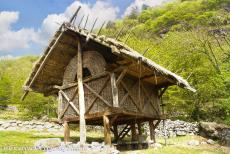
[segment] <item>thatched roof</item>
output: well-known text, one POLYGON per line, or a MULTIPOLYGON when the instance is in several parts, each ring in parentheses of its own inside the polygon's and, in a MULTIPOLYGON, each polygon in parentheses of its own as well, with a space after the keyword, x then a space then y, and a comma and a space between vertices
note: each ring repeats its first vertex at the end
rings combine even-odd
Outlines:
POLYGON ((52 93, 54 85, 62 85, 63 81, 63 75, 66 68, 69 62, 77 53, 77 44, 76 39, 80 38, 83 43, 83 51, 95 50, 102 54, 108 64, 112 64, 116 63, 116 66, 125 66, 130 63, 132 64, 128 67, 128 72, 131 76, 140 77, 145 81, 156 86, 161 87, 173 85, 177 85, 181 87, 195 92, 195 90, 190 86, 188 82, 181 77, 157 64, 151 60, 143 56, 139 53, 123 43, 111 38, 108 38, 102 35, 98 36, 85 30, 70 25, 65 23, 59 29, 56 33, 43 54, 36 64, 33 70, 25 84, 25 90, 31 90, 42 93, 48 95, 52 93), (143 67, 141 67, 141 75, 139 66, 140 61, 143 67))

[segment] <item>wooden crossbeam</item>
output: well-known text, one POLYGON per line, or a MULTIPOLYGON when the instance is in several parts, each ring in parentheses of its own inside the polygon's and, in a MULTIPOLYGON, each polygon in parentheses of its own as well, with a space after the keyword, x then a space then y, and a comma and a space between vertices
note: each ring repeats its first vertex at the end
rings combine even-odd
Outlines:
POLYGON ((139 111, 142 112, 142 111, 135 99, 132 95, 132 93, 131 93, 129 88, 127 87, 123 81, 121 81, 122 86, 123 86, 129 95, 132 101, 139 111))
MULTIPOLYGON (((90 105, 85 114, 89 113, 89 112, 92 108, 98 98, 97 96, 92 100, 93 101, 89 103, 90 105)), ((101 88, 98 93, 100 95, 106 86, 109 80, 109 78, 107 78, 107 79, 101 88)))
POLYGON ((79 116, 79 111, 73 103, 71 100, 70 102, 70 100, 66 94, 61 90, 60 91, 60 92, 64 97, 70 105, 79 116))
MULTIPOLYGON (((63 111, 61 113, 59 117, 60 120, 64 115, 70 105, 69 102, 65 107, 63 111)), ((70 100, 72 102, 76 95, 77 95, 78 89, 79 88, 76 88, 74 93, 70 100)))
MULTIPOLYGON (((122 106, 125 100, 128 98, 129 94, 128 91, 123 97, 120 102, 121 107, 122 106)), ((132 86, 131 84, 131 88, 129 89, 131 89, 139 82, 135 82, 132 86)))
POLYGON ((84 86, 91 92, 98 97, 98 98, 104 102, 104 104, 105 104, 110 107, 112 107, 108 101, 106 100, 93 89, 85 83, 84 82, 84 86))
POLYGON ((126 74, 127 73, 127 69, 124 69, 121 73, 116 81, 116 82, 117 88, 118 86, 126 74))

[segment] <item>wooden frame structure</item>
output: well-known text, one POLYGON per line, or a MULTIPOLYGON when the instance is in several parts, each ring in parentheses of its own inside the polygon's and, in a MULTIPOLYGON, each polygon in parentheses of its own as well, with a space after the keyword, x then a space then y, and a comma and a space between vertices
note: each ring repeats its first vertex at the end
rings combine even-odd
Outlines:
POLYGON ((35 66, 33 71, 25 84, 24 88, 26 92, 23 98, 27 95, 28 91, 33 91, 42 93, 46 96, 53 95, 58 98, 58 118, 59 122, 63 123, 65 129, 64 134, 65 142, 69 141, 69 123, 80 123, 80 144, 82 148, 86 141, 86 125, 99 125, 104 126, 104 135, 106 144, 111 144, 111 131, 114 135, 114 139, 116 142, 122 139, 131 131, 133 141, 137 140, 137 136, 142 134, 141 129, 142 122, 149 122, 150 134, 151 139, 155 141, 155 129, 161 120, 166 118, 160 107, 162 103, 161 98, 168 86, 176 85, 190 90, 195 91, 185 80, 141 55, 137 52, 122 43, 110 38, 106 38, 103 36, 98 36, 86 30, 73 26, 68 23, 64 23, 57 32, 42 56, 35 66), (121 124, 124 128, 119 128, 121 124))

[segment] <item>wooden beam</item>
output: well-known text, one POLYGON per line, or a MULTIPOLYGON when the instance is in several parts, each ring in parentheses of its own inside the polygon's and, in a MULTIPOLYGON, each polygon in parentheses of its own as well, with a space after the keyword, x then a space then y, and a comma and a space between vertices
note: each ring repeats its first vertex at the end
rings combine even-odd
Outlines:
POLYGON ((113 107, 119 107, 118 96, 118 90, 117 86, 116 81, 115 73, 111 73, 110 75, 111 81, 112 96, 113 102, 113 107))
POLYGON ((84 97, 83 80, 83 72, 82 67, 83 69, 82 50, 81 46, 80 37, 77 41, 78 47, 77 61, 78 59, 77 66, 77 77, 78 89, 79 101, 80 117, 80 146, 82 150, 83 148, 83 147, 86 142, 86 130, 85 113, 85 101, 84 97))
MULTIPOLYGON (((70 105, 79 116, 80 112, 79 111, 73 103, 74 102, 71 102, 67 95, 61 90, 60 91, 60 92, 64 97, 70 105)), ((67 108, 68 108, 68 107, 67 106, 67 108)), ((65 109, 64 108, 64 110, 65 110, 65 109)), ((67 109, 66 108, 66 110, 67 110, 67 109)))
POLYGON ((106 145, 111 145, 111 139, 110 128, 110 124, 109 119, 105 114, 103 117, 104 131, 104 141, 106 145))
POLYGON ((137 134, 136 130, 135 123, 133 123, 129 126, 131 126, 131 133, 132 137, 131 135, 131 141, 137 141, 137 134))
POLYGON ((155 142, 155 138, 154 129, 153 120, 151 120, 150 119, 149 124, 150 138, 152 140, 155 142))
POLYGON ((70 141, 70 132, 69 125, 67 121, 64 121, 64 142, 66 143, 70 141))
MULTIPOLYGON (((87 110, 85 114, 88 114, 96 101, 98 98, 97 96, 92 100, 93 101, 89 103, 90 105, 87 110)), ((109 80, 109 78, 107 78, 107 79, 101 88, 98 93, 100 95, 104 89, 106 87, 109 80)))
POLYGON ((106 100, 94 90, 86 84, 84 82, 84 86, 95 95, 105 103, 103 104, 105 104, 110 107, 112 107, 108 101, 106 100))
POLYGON ((141 122, 139 122, 137 123, 138 127, 138 134, 141 135, 142 135, 142 127, 141 122))
MULTIPOLYGON (((64 115, 70 105, 70 103, 68 103, 65 107, 63 111, 61 112, 59 116, 61 120, 62 117, 63 118, 64 115)), ((72 102, 74 99, 77 93, 78 89, 77 87, 73 95, 70 100, 72 102)), ((77 109, 78 113, 79 115, 79 112, 77 109)), ((60 91, 59 90, 59 92, 60 92, 60 91)))
POLYGON ((114 124, 116 125, 113 125, 113 128, 114 132, 113 130, 114 136, 114 141, 117 142, 119 137, 118 136, 118 125, 114 124))

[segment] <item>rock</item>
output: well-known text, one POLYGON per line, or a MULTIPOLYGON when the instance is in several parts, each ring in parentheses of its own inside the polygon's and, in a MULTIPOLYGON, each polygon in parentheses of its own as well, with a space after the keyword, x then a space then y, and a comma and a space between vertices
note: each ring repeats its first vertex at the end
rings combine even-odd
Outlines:
POLYGON ((187 142, 187 145, 193 146, 197 146, 201 143, 199 141, 195 140, 191 140, 187 142))
POLYGON ((223 126, 214 122, 200 122, 200 134, 201 136, 210 138, 214 139, 218 139, 220 138, 220 134, 221 130, 223 127, 223 126))
POLYGON ((177 131, 176 134, 178 136, 185 136, 186 134, 186 132, 184 131, 177 131))
POLYGON ((18 108, 15 106, 7 106, 6 110, 9 111, 15 112, 15 113, 19 112, 18 108))
POLYGON ((163 146, 159 143, 153 143, 151 146, 151 147, 156 148, 161 148, 163 146))
POLYGON ((213 139, 208 139, 206 142, 211 145, 215 144, 215 141, 211 140, 213 139))
POLYGON ((203 141, 199 144, 206 145, 208 143, 204 141, 203 141))
POLYGON ((9 123, 5 123, 4 124, 3 123, 1 127, 5 129, 6 129, 12 125, 9 123))
POLYGON ((45 149, 49 149, 61 146, 61 139, 59 138, 47 138, 49 139, 44 139, 38 140, 35 144, 35 148, 40 150, 45 149))
POLYGON ((222 130, 221 137, 221 144, 226 146, 230 147, 230 128, 225 128, 222 130))

